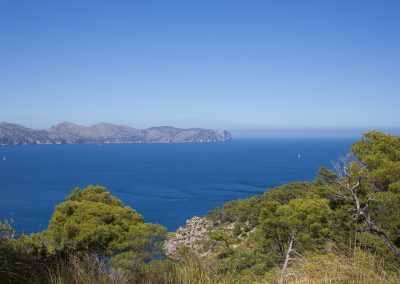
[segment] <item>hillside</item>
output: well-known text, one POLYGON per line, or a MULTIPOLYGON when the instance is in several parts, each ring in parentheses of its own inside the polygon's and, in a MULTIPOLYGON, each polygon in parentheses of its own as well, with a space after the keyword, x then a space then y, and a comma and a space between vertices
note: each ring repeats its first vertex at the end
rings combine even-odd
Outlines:
POLYGON ((213 210, 203 218, 193 217, 175 232, 170 234, 164 244, 165 253, 169 258, 179 261, 194 257, 200 259, 224 275, 232 273, 241 275, 247 281, 267 283, 399 283, 400 277, 400 144, 400 137, 387 135, 377 132, 370 132, 353 145, 349 154, 341 158, 333 165, 334 171, 322 167, 313 182, 294 182, 267 190, 264 194, 245 199, 232 201, 219 208, 213 210))
POLYGON ((196 142, 221 142, 230 140, 231 136, 229 132, 224 130, 214 130, 198 128, 181 129, 168 126, 154 127, 146 129, 138 129, 127 126, 104 123, 99 123, 88 127, 68 122, 64 122, 51 127, 49 130, 35 130, 16 124, 2 122, 0 125, 0 145, 15 145, 38 144, 73 144, 96 143, 173 143, 196 142))

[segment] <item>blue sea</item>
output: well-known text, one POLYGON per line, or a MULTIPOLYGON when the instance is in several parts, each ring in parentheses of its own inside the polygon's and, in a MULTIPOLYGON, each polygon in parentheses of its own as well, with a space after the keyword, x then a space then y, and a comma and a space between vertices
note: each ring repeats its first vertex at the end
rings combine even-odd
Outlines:
POLYGON ((50 145, 10 146, 0 147, 0 219, 12 219, 18 233, 31 233, 46 229, 55 205, 63 201, 73 188, 96 184, 106 186, 111 193, 143 215, 146 221, 164 225, 171 231, 184 224, 185 220, 195 215, 202 215, 228 201, 260 194, 269 188, 295 181, 312 181, 320 165, 329 166, 341 154, 347 153, 355 139, 345 138, 270 138, 268 139, 235 139, 229 142, 215 143, 155 144, 116 144, 50 145))

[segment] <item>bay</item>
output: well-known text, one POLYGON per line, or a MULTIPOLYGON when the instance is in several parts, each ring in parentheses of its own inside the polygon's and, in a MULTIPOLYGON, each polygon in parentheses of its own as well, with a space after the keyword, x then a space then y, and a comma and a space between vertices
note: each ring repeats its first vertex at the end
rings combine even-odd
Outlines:
POLYGON ((147 144, 116 144, 48 145, 10 146, 0 147, 0 218, 13 220, 18 233, 31 233, 46 229, 55 205, 63 201, 73 188, 96 184, 106 186, 111 193, 143 215, 146 221, 164 225, 171 231, 184 224, 185 220, 195 215, 203 215, 214 208, 222 205, 227 201, 263 193, 266 189, 294 181, 310 181, 314 179, 320 166, 328 166, 342 154, 347 153, 355 139, 347 138, 267 138, 262 139, 235 139, 229 142, 213 143, 147 144))

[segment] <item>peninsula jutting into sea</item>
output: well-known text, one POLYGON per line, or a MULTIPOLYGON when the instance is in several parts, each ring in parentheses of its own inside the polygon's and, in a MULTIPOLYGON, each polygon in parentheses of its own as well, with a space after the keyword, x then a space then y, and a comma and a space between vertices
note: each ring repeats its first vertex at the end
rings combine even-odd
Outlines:
POLYGON ((200 143, 209 142, 223 142, 231 139, 231 134, 225 130, 215 130, 199 128, 192 128, 184 129, 167 126, 153 127, 145 129, 141 129, 133 128, 129 126, 106 123, 98 123, 89 127, 68 122, 64 122, 53 126, 48 130, 35 130, 18 124, 2 122, 0 125, 0 145, 20 145, 43 144, 74 144, 97 143, 175 143, 196 142, 200 143))

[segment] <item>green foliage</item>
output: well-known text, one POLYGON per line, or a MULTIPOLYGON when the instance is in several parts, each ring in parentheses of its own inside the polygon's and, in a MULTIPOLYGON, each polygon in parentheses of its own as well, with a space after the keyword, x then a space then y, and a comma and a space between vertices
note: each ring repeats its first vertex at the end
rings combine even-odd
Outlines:
POLYGON ((297 198, 304 198, 310 196, 315 196, 315 192, 312 191, 312 184, 308 182, 294 182, 288 184, 277 187, 269 190, 265 192, 263 196, 265 201, 268 202, 274 201, 280 204, 287 204, 291 200, 297 198))
POLYGON ((218 242, 222 242, 228 250, 230 247, 230 245, 234 243, 236 239, 237 238, 235 238, 227 233, 227 232, 221 229, 217 229, 210 233, 209 236, 210 238, 218 242))
POLYGON ((318 172, 318 174, 317 178, 314 182, 314 184, 318 185, 325 184, 331 184, 335 182, 337 178, 337 174, 335 173, 331 170, 325 167, 321 167, 318 172))
MULTIPOLYGON (((328 204, 328 200, 320 198, 316 198, 302 199, 298 198, 292 200, 287 204, 279 206, 276 211, 276 219, 272 222, 277 222, 281 228, 285 228, 287 231, 291 231, 296 233, 299 239, 304 240, 309 240, 329 235, 329 222, 332 212, 328 204)), ((266 220, 271 219, 269 215, 266 220)))
POLYGON ((66 199, 68 200, 55 207, 55 211, 50 220, 48 229, 42 233, 44 237, 48 242, 48 251, 53 252, 80 251, 91 251, 109 256, 121 253, 127 251, 132 251, 141 257, 148 258, 155 253, 154 244, 158 242, 164 237, 165 229, 158 225, 148 224, 144 223, 143 217, 127 206, 123 206, 121 201, 110 195, 104 187, 90 185, 84 189, 75 189, 66 199))
POLYGON ((377 224, 385 231, 389 238, 393 241, 396 246, 400 248, 400 192, 392 192, 381 192, 377 193, 375 200, 371 206, 371 212, 374 219, 377 224))
POLYGON ((366 168, 367 174, 363 182, 364 202, 367 196, 372 199, 369 208, 369 213, 375 224, 379 226, 396 247, 400 248, 400 137, 384 134, 376 131, 372 131, 363 135, 363 139, 355 143, 352 147, 352 151, 366 168))
POLYGON ((82 272, 89 267, 90 262, 86 259, 96 255, 100 262, 104 262, 103 269, 96 266, 99 271, 95 273, 99 282, 110 283, 105 269, 109 264, 117 264, 124 259, 134 259, 144 264, 162 255, 161 245, 166 233, 166 229, 160 225, 145 223, 143 217, 128 206, 124 206, 120 200, 113 196, 104 187, 91 185, 84 189, 76 189, 66 197, 66 201, 56 206, 55 211, 50 220, 48 229, 39 233, 28 236, 24 235, 14 240, 14 231, 8 222, 0 222, 0 263, 4 270, 0 269, 0 278, 5 274, 4 279, 8 279, 12 282, 24 282, 36 275, 41 275, 42 282, 65 281, 69 283, 82 283, 72 279, 91 279, 90 273, 82 272), (99 270, 103 271, 102 277, 99 270), (69 272, 72 277, 67 277, 69 272), (20 270, 27 272, 22 274, 20 270), (25 276, 28 272, 31 276, 25 276), (84 273, 79 276, 80 272, 84 273))
MULTIPOLYGON (((321 168, 316 179, 311 183, 293 183, 268 190, 262 197, 231 202, 219 209, 213 211, 210 215, 216 222, 220 221, 234 223, 232 236, 241 237, 245 226, 251 223, 252 228, 256 227, 256 231, 250 234, 239 247, 232 251, 228 258, 221 260, 227 268, 230 264, 236 270, 242 271, 250 270, 254 273, 262 272, 275 267, 280 267, 291 236, 296 235, 294 245, 296 252, 303 254, 328 250, 333 247, 341 249, 350 250, 360 246, 367 250, 377 253, 389 262, 394 261, 390 253, 380 239, 368 234, 368 232, 360 233, 359 230, 363 228, 361 221, 353 218, 354 204, 348 191, 344 193, 348 198, 336 198, 335 194, 338 190, 338 180, 342 178, 330 169, 321 168), (244 258, 246 265, 241 264, 244 258)), ((348 182, 353 185, 362 180, 361 184, 357 192, 363 208, 368 198, 372 199, 369 203, 369 213, 374 221, 397 247, 400 243, 400 138, 376 132, 364 134, 363 140, 354 144, 352 148, 355 158, 349 161, 348 182)))
POLYGON ((107 205, 114 206, 122 207, 122 202, 117 198, 113 196, 107 191, 105 187, 89 185, 86 189, 75 188, 71 194, 65 198, 69 201, 84 202, 86 201, 98 203, 102 203, 107 205))
POLYGON ((352 147, 352 151, 362 163, 362 164, 366 166, 368 170, 369 179, 379 191, 384 191, 390 189, 391 187, 398 188, 398 183, 400 180, 400 137, 384 134, 376 131, 372 131, 363 135, 363 139, 355 143, 352 147))
POLYGON ((234 222, 247 223, 254 228, 258 223, 258 219, 260 210, 262 206, 262 196, 255 196, 247 199, 236 200, 226 203, 222 208, 218 208, 210 212, 207 217, 215 221, 222 222, 222 223, 229 222, 234 222))
POLYGON ((0 283, 38 283, 38 280, 45 278, 44 268, 44 264, 31 253, 21 248, 21 247, 14 237, 15 237, 15 232, 10 222, 5 221, 3 222, 0 221, 0 283))
POLYGON ((259 250, 269 255, 267 263, 273 266, 278 265, 282 262, 291 238, 294 238, 294 246, 298 252, 303 253, 310 251, 323 249, 324 245, 330 240, 331 231, 330 231, 332 211, 329 206, 329 201, 325 199, 315 197, 307 199, 298 198, 290 200, 287 204, 280 205, 275 201, 270 203, 263 212, 260 218, 260 225, 257 229, 255 239, 259 250))

